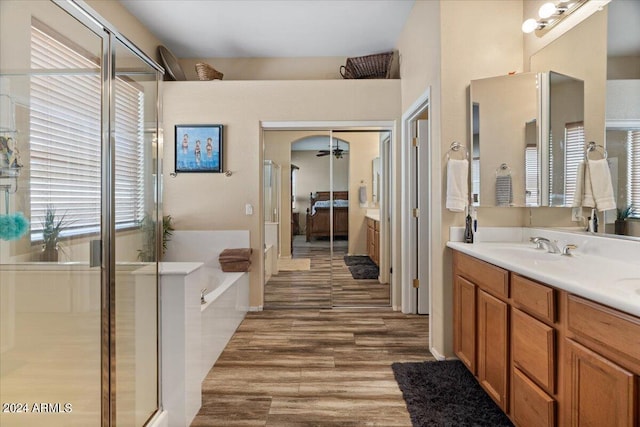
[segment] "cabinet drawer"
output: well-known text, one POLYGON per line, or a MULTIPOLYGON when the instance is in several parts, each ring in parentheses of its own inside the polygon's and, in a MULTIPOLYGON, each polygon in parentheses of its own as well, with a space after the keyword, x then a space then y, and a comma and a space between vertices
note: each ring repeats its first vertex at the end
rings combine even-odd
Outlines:
POLYGON ((555 426, 555 400, 538 387, 524 374, 515 367, 513 371, 512 384, 513 397, 511 409, 511 415, 516 425, 523 426, 550 427, 555 426))
POLYGON ((375 229, 375 223, 376 221, 370 218, 367 218, 367 226, 372 229, 375 229))
POLYGON ((601 305, 573 295, 568 295, 568 329, 572 332, 589 340, 602 344, 605 348, 634 361, 636 364, 640 364, 640 319, 635 317, 601 305))
POLYGON ((497 296, 508 298, 508 271, 504 270, 500 268, 485 262, 458 252, 454 250, 454 266, 459 274, 467 278, 482 288, 497 296))
POLYGON ((554 289, 513 273, 511 273, 511 296, 514 302, 525 311, 545 321, 553 323, 556 319, 556 294, 554 289))
POLYGON ((526 373, 534 381, 550 393, 555 393, 555 337, 553 328, 513 307, 512 312, 512 355, 514 365, 526 373))

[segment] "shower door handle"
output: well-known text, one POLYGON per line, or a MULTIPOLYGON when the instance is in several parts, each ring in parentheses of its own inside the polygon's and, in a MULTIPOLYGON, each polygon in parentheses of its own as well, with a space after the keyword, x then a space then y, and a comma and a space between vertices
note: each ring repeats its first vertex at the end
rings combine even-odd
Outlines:
POLYGON ((90 258, 89 262, 91 267, 100 267, 102 263, 102 258, 101 254, 102 242, 101 240, 90 240, 90 258))

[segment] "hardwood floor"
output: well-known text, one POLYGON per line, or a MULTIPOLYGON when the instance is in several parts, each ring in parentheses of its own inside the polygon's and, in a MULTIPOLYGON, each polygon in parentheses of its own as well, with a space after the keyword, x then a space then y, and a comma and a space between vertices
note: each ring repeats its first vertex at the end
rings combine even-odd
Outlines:
POLYGON ((311 269, 307 271, 280 271, 278 275, 274 275, 265 286, 264 304, 265 308, 327 308, 333 306, 390 306, 390 285, 382 284, 375 280, 355 280, 343 260, 348 248, 346 240, 334 240, 334 256, 331 259, 328 240, 313 240, 307 244, 304 236, 295 236, 293 258, 311 258, 311 269))
POLYGON ((191 426, 335 426, 412 426, 405 404, 390 367, 391 362, 421 361, 433 358, 428 351, 428 316, 406 315, 386 309, 307 309, 303 310, 269 310, 249 313, 238 329, 203 383, 203 396, 202 407, 191 426))

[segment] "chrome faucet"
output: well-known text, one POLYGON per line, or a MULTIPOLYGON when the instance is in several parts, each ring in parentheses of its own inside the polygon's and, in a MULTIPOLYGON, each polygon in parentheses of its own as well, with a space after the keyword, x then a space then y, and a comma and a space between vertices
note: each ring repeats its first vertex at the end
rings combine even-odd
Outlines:
POLYGON ((536 249, 542 249, 546 248, 549 253, 559 253, 561 252, 556 243, 546 238, 542 237, 532 237, 529 242, 536 244, 536 249))
POLYGON ((564 246, 561 252, 561 255, 568 256, 572 256, 571 250, 573 250, 577 249, 577 245, 573 244, 568 244, 564 246))

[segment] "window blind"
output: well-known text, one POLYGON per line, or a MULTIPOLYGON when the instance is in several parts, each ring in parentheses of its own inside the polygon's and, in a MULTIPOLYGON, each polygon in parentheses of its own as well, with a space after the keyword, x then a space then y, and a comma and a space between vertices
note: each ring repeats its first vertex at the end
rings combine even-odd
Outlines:
POLYGON ((627 183, 627 203, 633 205, 634 209, 634 218, 640 218, 640 130, 629 130, 627 136, 627 160, 628 164, 627 183))
POLYGON ((539 205, 538 194, 538 155, 537 146, 527 146, 525 150, 525 174, 526 178, 525 201, 526 205, 539 205))
POLYGON ((577 181, 577 172, 579 164, 584 158, 585 149, 584 130, 583 122, 576 122, 565 124, 565 160, 564 164, 565 178, 565 204, 571 206, 575 196, 577 181))
MULTIPOLYGON (((69 224, 60 235, 65 236, 93 233, 100 231, 101 205, 101 113, 102 103, 100 66, 97 59, 90 57, 80 49, 61 42, 56 36, 34 22, 31 32, 31 67, 34 71, 30 79, 31 96, 29 157, 30 177, 31 241, 42 239, 42 223, 47 208, 52 205, 58 216, 64 215, 69 224)), ((116 203, 115 208, 116 228, 135 226, 143 217, 143 93, 131 83, 118 77, 115 82, 116 115, 115 120, 116 161, 115 182, 116 203)))

